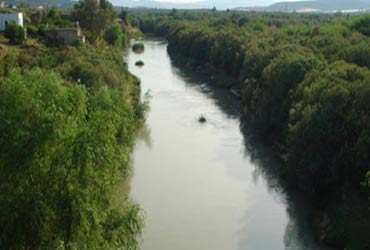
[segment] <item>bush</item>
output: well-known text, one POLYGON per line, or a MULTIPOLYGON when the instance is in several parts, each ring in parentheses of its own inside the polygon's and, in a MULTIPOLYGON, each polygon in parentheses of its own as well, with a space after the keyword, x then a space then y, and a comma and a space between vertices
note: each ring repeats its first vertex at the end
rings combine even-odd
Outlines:
POLYGON ((4 36, 10 39, 10 43, 15 44, 21 44, 24 42, 25 38, 25 32, 23 28, 13 23, 11 23, 7 25, 5 30, 4 32, 4 36))
POLYGON ((30 25, 28 26, 27 27, 27 35, 29 36, 36 37, 37 35, 38 28, 36 26, 30 25))
POLYGON ((142 43, 135 43, 132 48, 133 51, 137 53, 140 53, 144 51, 144 44, 142 43))
POLYGON ((125 47, 127 43, 127 36, 125 36, 121 30, 121 28, 119 25, 115 24, 116 25, 113 25, 108 29, 105 31, 104 38, 104 40, 109 44, 119 47, 125 47))
POLYGON ((44 36, 47 29, 47 26, 45 24, 41 24, 38 28, 37 33, 38 35, 43 36, 44 36))
POLYGON ((144 62, 140 60, 136 62, 135 65, 140 67, 143 66, 144 66, 144 62))
POLYGON ((362 67, 366 67, 370 69, 370 46, 368 42, 364 41, 350 46, 346 46, 338 55, 338 59, 342 59, 350 63, 353 63, 357 65, 362 67))

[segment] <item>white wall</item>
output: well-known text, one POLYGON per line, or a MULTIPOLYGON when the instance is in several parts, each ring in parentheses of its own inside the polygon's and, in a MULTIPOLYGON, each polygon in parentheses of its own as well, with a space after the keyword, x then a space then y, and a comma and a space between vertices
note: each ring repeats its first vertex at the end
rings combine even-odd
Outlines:
POLYGON ((13 13, 9 14, 0 14, 0 31, 4 31, 7 23, 9 23, 13 22, 18 25, 23 27, 23 13, 13 13))

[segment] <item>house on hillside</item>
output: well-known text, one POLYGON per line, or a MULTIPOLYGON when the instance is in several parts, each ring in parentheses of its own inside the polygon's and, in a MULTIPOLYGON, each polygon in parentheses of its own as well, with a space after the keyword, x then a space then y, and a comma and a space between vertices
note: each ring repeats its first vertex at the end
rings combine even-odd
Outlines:
POLYGON ((8 13, 0 14, 0 31, 4 31, 6 27, 9 23, 13 23, 19 26, 23 27, 24 23, 23 13, 19 13, 21 12, 17 13, 8 13))
POLYGON ((60 28, 46 31, 45 34, 46 39, 55 44, 62 45, 73 45, 79 42, 85 43, 85 38, 81 31, 82 30, 78 27, 75 28, 60 28))

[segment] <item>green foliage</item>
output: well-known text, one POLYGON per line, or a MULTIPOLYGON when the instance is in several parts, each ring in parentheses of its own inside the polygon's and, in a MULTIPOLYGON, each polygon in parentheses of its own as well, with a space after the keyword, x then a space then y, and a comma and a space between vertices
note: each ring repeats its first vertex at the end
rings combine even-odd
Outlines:
POLYGON ((257 31, 263 32, 265 29, 265 25, 261 23, 256 23, 253 27, 254 30, 257 31))
POLYGON ((256 94, 245 99, 246 107, 253 114, 255 114, 260 130, 266 135, 278 136, 285 133, 287 127, 289 116, 289 111, 291 103, 290 94, 303 80, 307 72, 318 66, 319 61, 311 52, 307 51, 303 48, 297 48, 295 46, 293 50, 298 52, 287 52, 283 51, 280 55, 274 58, 271 62, 264 70, 255 90, 249 90, 256 94))
POLYGON ((27 36, 30 37, 36 37, 38 30, 38 28, 36 26, 30 25, 28 26, 27 27, 27 36))
MULTIPOLYGON (((18 65, 25 69, 31 69, 35 67, 39 67, 58 72, 65 79, 70 82, 84 85, 93 91, 98 89, 103 86, 108 86, 116 89, 125 90, 128 97, 132 95, 136 99, 138 99, 140 90, 137 79, 128 72, 126 63, 122 60, 121 51, 117 48, 110 47, 108 50, 105 45, 101 48, 97 48, 87 44, 84 46, 78 47, 49 48, 37 43, 38 46, 22 48, 12 61, 5 64, 18 65)), ((138 102, 133 103, 137 104, 138 102)))
POLYGON ((128 25, 129 27, 129 20, 128 11, 126 9, 122 8, 120 13, 119 16, 119 17, 122 21, 123 25, 127 27, 128 25))
POLYGON ((116 25, 113 25, 105 31, 104 38, 107 43, 118 47, 126 47, 128 43, 128 38, 126 34, 125 34, 121 31, 121 27, 119 25, 115 24, 116 25))
POLYGON ((117 207, 114 196, 115 186, 122 176, 127 176, 129 155, 133 141, 133 134, 135 121, 131 108, 127 105, 122 92, 102 87, 93 95, 87 93, 86 89, 80 85, 66 86, 60 77, 52 73, 47 73, 37 70, 22 73, 16 70, 11 72, 9 76, 0 80, 1 105, 8 108, 0 110, 0 115, 3 121, 0 126, 1 135, 0 142, 1 162, 0 201, 1 211, 0 215, 1 233, 0 243, 2 249, 55 249, 62 244, 68 249, 137 249, 142 221, 137 206, 133 205, 126 199, 122 205, 117 207))
POLYGON ((46 28, 52 29, 58 27, 64 28, 73 26, 73 18, 70 11, 68 12, 64 10, 53 8, 49 9, 46 9, 33 11, 29 14, 30 18, 29 22, 30 22, 27 26, 27 28, 30 24, 35 26, 38 27, 42 25, 48 27, 46 28))
POLYGON ((370 36, 370 15, 365 15, 367 16, 363 16, 359 17, 353 22, 352 27, 357 31, 367 36, 370 36))
POLYGON ((136 62, 135 61, 135 65, 140 67, 144 66, 144 62, 140 60, 136 62))
POLYGON ((144 51, 144 44, 142 43, 136 43, 132 46, 132 50, 137 53, 140 53, 144 51))
POLYGON ((370 167, 370 129, 369 125, 370 117, 369 103, 370 93, 370 72, 366 69, 340 62, 336 62, 324 69, 319 69, 311 72, 294 94, 295 101, 290 112, 289 139, 291 169, 296 173, 301 188, 316 191, 330 190, 347 181, 359 184, 370 167))
POLYGON ((346 46, 342 51, 338 53, 338 59, 342 59, 350 63, 352 63, 360 66, 369 68, 370 70, 370 44, 366 41, 361 41, 350 46, 346 46))
POLYGON ((49 18, 54 19, 59 17, 59 13, 58 12, 55 8, 51 8, 47 14, 47 18, 49 18))
POLYGON ((95 0, 84 0, 76 4, 74 8, 74 15, 79 22, 82 28, 88 31, 94 36, 102 36, 105 30, 112 24, 115 14, 112 5, 108 1, 104 0, 99 1, 99 3, 95 0))
POLYGON ((31 14, 30 15, 31 24, 37 26, 39 26, 41 23, 43 19, 43 13, 42 11, 38 11, 36 12, 35 12, 31 14))
POLYGON ((25 32, 23 28, 13 23, 9 23, 6 27, 4 32, 4 36, 10 39, 10 43, 15 44, 22 44, 25 40, 25 32))
POLYGON ((46 29, 46 25, 40 25, 37 31, 37 34, 41 36, 44 36, 47 28, 46 29))

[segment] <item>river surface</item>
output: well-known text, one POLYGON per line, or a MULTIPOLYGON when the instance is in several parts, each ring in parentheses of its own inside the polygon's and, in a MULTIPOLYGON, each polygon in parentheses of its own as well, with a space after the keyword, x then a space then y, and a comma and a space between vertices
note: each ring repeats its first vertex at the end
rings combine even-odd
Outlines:
POLYGON ((165 40, 145 39, 145 53, 137 54, 130 51, 127 58, 130 71, 141 79, 142 93, 150 90, 152 94, 146 127, 137 142, 134 152, 134 173, 131 183, 131 197, 142 207, 145 214, 145 225, 142 246, 143 250, 311 250, 321 249, 313 241, 306 222, 308 212, 305 203, 292 195, 287 195, 279 186, 273 171, 278 165, 268 151, 254 143, 243 131, 239 115, 239 102, 230 94, 224 90, 214 88, 207 84, 207 77, 174 66, 167 52, 167 44, 165 40), (208 122, 200 124, 197 119, 203 113, 208 122), (137 60, 142 60, 146 65, 140 68, 134 65, 137 60))

